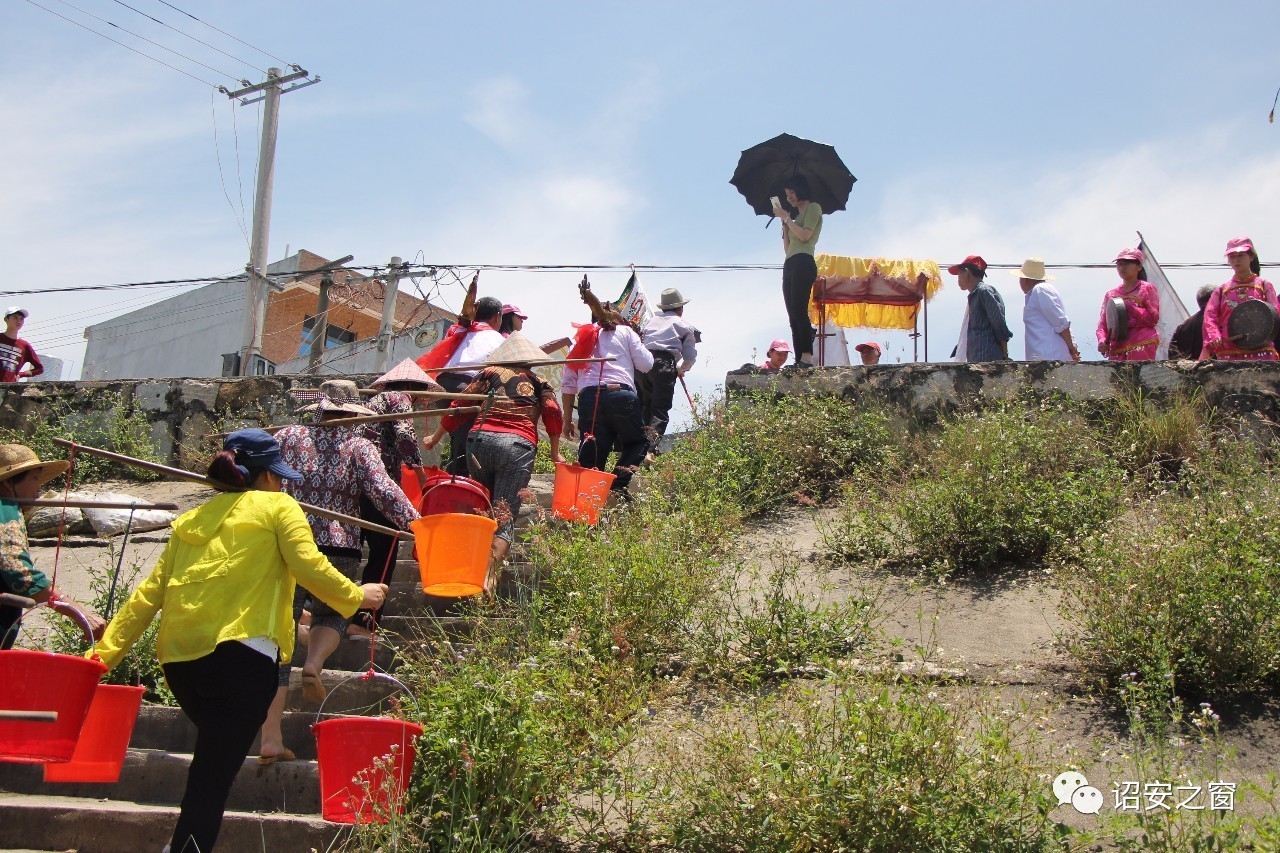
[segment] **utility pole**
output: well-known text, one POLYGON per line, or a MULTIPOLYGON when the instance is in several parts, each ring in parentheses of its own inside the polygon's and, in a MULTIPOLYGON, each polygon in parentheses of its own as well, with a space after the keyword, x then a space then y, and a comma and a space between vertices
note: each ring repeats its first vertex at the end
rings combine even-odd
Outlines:
POLYGON ((249 261, 247 268, 246 308, 239 375, 249 375, 254 355, 261 355, 263 327, 270 282, 266 277, 275 152, 278 128, 280 94, 320 82, 318 77, 282 90, 283 84, 308 77, 309 72, 295 65, 290 74, 284 76, 281 68, 268 68, 268 78, 263 84, 251 85, 233 92, 221 87, 221 91, 232 99, 241 98, 241 106, 264 100, 264 106, 249 261), (264 92, 261 98, 249 100, 243 97, 254 92, 264 92))
POLYGON ((399 256, 393 256, 389 262, 385 283, 384 306, 379 334, 378 347, 381 353, 381 371, 385 373, 390 370, 392 354, 392 340, 394 332, 394 317, 398 294, 398 285, 402 276, 403 262, 399 256))
POLYGON ((326 272, 323 277, 319 286, 317 313, 314 320, 307 372, 314 372, 318 367, 323 353, 327 345, 327 315, 329 304, 329 290, 333 283, 331 272, 326 272))

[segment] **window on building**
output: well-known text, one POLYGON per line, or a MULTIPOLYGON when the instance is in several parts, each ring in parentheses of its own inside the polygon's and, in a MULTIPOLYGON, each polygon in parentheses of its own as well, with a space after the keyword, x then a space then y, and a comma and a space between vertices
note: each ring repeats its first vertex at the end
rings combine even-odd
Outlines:
MULTIPOLYGON (((355 332, 329 323, 326 327, 326 336, 325 349, 352 342, 356 339, 355 332)), ((307 315, 302 325, 301 341, 298 356, 310 355, 316 322, 315 318, 307 315)))

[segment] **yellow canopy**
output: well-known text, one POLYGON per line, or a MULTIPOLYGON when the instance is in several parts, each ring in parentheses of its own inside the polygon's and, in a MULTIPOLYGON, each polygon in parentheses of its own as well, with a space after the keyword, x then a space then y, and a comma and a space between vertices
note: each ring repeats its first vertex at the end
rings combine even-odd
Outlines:
POLYGON ((810 316, 815 325, 819 322, 817 299, 821 298, 825 307, 826 318, 837 326, 906 329, 914 328, 921 295, 919 279, 922 274, 927 280, 924 289, 924 298, 930 299, 942 286, 941 274, 937 263, 931 260, 919 261, 907 259, 859 258, 820 254, 815 256, 819 279, 809 306, 810 316))

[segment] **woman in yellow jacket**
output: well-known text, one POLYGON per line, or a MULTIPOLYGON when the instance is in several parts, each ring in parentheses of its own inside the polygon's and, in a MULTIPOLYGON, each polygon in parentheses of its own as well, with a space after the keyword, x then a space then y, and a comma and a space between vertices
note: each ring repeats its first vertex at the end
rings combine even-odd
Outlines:
POLYGON ((358 586, 339 573, 317 549, 308 523, 296 500, 280 491, 284 481, 302 477, 279 459, 279 444, 263 430, 247 429, 231 434, 209 468, 208 477, 230 488, 249 489, 221 494, 179 518, 158 564, 111 622, 96 651, 109 668, 118 663, 161 610, 156 652, 169 686, 198 733, 179 818, 168 849, 175 853, 213 850, 229 793, 276 692, 278 662, 292 657, 296 629, 291 612, 295 580, 344 616, 382 605, 388 587, 379 583, 358 586))

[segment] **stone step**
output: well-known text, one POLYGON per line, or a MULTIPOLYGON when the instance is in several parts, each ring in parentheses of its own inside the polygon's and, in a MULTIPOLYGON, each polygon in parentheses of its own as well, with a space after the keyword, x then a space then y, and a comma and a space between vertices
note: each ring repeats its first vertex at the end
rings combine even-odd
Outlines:
MULTIPOLYGON (((415 566, 413 578, 392 582, 383 616, 427 615, 432 614, 441 616, 462 614, 475 603, 473 598, 445 598, 424 594, 415 566)), ((497 598, 524 604, 539 584, 540 570, 527 563, 505 565, 499 579, 497 589, 497 598)))
MULTIPOLYGON (((496 617, 415 615, 411 616, 388 616, 384 618, 376 639, 373 661, 378 670, 392 673, 398 665, 396 649, 410 642, 421 651, 432 651, 446 643, 468 643, 478 624, 494 621, 496 625, 496 617)), ((344 640, 336 651, 326 660, 325 669, 355 672, 368 668, 370 661, 370 638, 355 637, 344 640)), ((293 666, 301 668, 306 658, 306 649, 300 645, 295 651, 293 666)))
MULTIPOLYGON (((0 792, 118 800, 159 805, 178 805, 184 791, 191 758, 190 753, 172 753, 161 750, 137 750, 131 748, 126 755, 118 782, 112 784, 44 783, 41 765, 0 763, 0 792)), ((227 808, 240 811, 285 812, 300 814, 319 814, 319 785, 316 761, 279 762, 266 766, 259 765, 256 755, 249 755, 243 764, 232 787, 227 808)))
MULTIPOLYGON (((0 793, 0 848, 9 849, 37 847, 62 851, 79 850, 88 853, 136 853, 140 851, 159 851, 169 840, 178 816, 177 807, 140 804, 115 800, 90 800, 58 795, 40 796, 0 793)), ((329 850, 349 831, 345 826, 325 822, 317 815, 285 814, 257 814, 240 811, 227 811, 215 851, 222 853, 263 850, 286 851, 329 850)))

